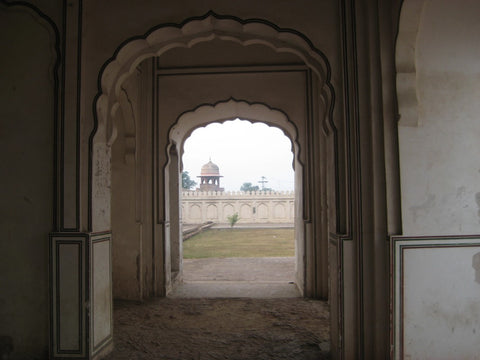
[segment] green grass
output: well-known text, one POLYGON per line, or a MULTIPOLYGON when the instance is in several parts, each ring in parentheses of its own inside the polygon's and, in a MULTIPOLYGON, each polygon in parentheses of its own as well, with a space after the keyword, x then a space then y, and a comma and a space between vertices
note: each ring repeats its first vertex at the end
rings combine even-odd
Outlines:
POLYGON ((232 257, 283 257, 294 256, 294 229, 287 228, 277 229, 209 229, 194 236, 183 242, 183 255, 185 259, 206 258, 215 257, 219 258, 232 257))

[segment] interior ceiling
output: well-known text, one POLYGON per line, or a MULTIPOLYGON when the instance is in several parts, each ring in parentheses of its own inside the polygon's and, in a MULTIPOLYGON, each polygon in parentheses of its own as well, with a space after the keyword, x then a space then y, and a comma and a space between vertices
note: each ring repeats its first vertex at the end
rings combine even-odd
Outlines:
POLYGON ((176 48, 168 51, 158 58, 158 63, 159 67, 164 69, 173 68, 210 67, 238 66, 280 65, 304 64, 300 58, 293 54, 282 52, 276 52, 268 46, 256 44, 245 46, 232 41, 224 41, 217 39, 212 40, 197 44, 190 48, 176 48))

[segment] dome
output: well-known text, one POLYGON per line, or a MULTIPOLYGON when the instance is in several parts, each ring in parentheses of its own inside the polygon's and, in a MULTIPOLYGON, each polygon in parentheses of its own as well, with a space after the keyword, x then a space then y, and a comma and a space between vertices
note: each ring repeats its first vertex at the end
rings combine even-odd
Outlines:
POLYGON ((201 176, 218 176, 220 175, 219 171, 219 167, 215 164, 210 161, 208 163, 202 166, 201 171, 201 176))

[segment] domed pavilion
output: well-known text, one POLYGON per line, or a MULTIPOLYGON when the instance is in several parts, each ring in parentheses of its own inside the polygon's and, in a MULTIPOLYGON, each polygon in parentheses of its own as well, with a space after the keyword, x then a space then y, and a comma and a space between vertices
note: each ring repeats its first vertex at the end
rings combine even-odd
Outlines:
POLYGON ((224 188, 220 188, 220 180, 221 176, 219 171, 219 167, 215 164, 210 159, 209 162, 202 166, 201 171, 200 180, 200 187, 196 190, 203 191, 224 191, 224 188))

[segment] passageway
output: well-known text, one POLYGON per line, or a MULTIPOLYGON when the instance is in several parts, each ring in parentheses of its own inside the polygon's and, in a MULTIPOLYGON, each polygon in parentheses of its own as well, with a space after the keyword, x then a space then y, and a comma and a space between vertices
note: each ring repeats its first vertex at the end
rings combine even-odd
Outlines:
POLYGON ((114 316, 115 327, 114 334, 115 350, 105 359, 109 360, 138 359, 186 360, 195 359, 253 359, 298 360, 329 359, 329 317, 327 302, 298 298, 280 299, 182 299, 163 298, 143 303, 125 302, 116 302, 114 316))
POLYGON ((177 283, 169 296, 175 298, 291 298, 300 297, 300 293, 294 282, 295 277, 294 268, 295 257, 250 257, 246 258, 216 258, 194 259, 184 259, 184 275, 183 282, 177 283))

